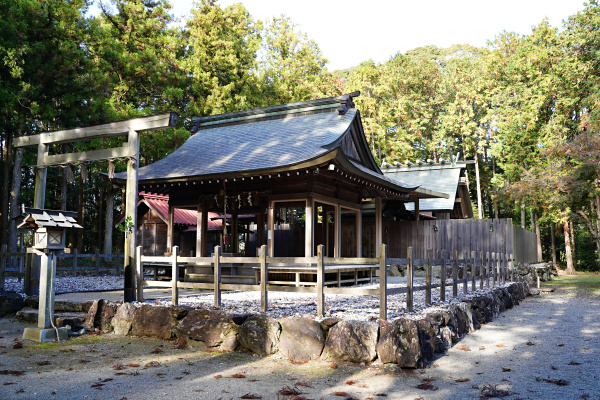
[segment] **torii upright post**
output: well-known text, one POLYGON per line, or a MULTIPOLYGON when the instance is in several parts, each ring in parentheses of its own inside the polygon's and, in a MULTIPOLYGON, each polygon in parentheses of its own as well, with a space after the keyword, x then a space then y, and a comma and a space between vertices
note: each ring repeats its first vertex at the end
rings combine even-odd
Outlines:
MULTIPOLYGON (((13 140, 13 147, 20 147, 37 146, 38 150, 34 206, 36 208, 44 208, 46 177, 46 168, 52 166, 122 158, 128 158, 126 192, 126 222, 128 217, 132 224, 131 232, 128 232, 125 245, 124 276, 124 302, 136 301, 135 283, 136 279, 135 257, 137 220, 137 197, 139 153, 139 133, 154 130, 175 127, 178 116, 175 112, 155 115, 137 118, 89 127, 72 129, 18 137, 13 140), (62 154, 49 154, 49 145, 59 143, 72 142, 128 135, 128 141, 121 147, 62 154)), ((28 287, 33 288, 37 287, 36 282, 39 272, 33 268, 28 287)), ((39 259, 36 259, 35 264, 39 270, 39 259)))

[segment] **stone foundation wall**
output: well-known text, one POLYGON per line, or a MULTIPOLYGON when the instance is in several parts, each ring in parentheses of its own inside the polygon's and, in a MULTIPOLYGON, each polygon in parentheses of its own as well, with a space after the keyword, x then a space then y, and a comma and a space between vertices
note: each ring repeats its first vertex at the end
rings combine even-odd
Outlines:
POLYGON ((519 304, 529 293, 528 282, 516 282, 464 301, 427 309, 421 314, 389 321, 340 321, 331 317, 320 322, 306 318, 286 318, 278 320, 263 314, 230 314, 217 310, 196 310, 185 307, 166 307, 150 305, 117 304, 98 300, 90 308, 84 325, 88 328, 113 329, 116 334, 178 340, 180 345, 201 346, 221 351, 247 351, 263 356, 277 353, 294 360, 307 360, 324 359, 336 362, 367 363, 379 358, 382 363, 393 363, 404 368, 419 368, 435 358, 437 353, 443 353, 464 336, 496 318, 502 312, 519 304))

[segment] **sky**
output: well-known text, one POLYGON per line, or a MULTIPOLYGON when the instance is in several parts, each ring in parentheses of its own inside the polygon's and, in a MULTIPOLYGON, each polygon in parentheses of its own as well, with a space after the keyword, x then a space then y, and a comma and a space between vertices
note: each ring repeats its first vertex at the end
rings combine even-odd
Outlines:
MULTIPOLYGON (((352 67, 370 59, 376 62, 384 62, 397 53, 428 45, 433 45, 443 48, 456 44, 468 44, 485 48, 487 40, 492 40, 504 30, 524 35, 530 34, 533 26, 538 25, 546 16, 552 26, 562 27, 562 21, 584 8, 583 0, 420 0, 304 0, 300 1, 278 0, 221 0, 217 3, 224 7, 241 1, 254 19, 265 21, 282 14, 288 15, 299 28, 318 44, 323 54, 329 61, 327 67, 330 71, 352 67)), ((174 7, 173 13, 177 16, 188 14, 192 4, 191 0, 170 0, 174 7)))

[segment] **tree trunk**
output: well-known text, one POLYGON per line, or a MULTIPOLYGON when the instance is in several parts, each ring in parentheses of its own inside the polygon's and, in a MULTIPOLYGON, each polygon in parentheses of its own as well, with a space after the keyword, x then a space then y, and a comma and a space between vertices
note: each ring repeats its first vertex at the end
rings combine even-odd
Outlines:
POLYGON ((535 215, 535 232, 537 237, 536 241, 537 241, 538 262, 542 262, 543 260, 542 248, 541 239, 541 230, 539 224, 539 220, 538 222, 539 217, 536 213, 535 215))
POLYGON ((571 242, 569 232, 569 224, 568 220, 565 215, 565 218, 563 224, 564 229, 565 247, 566 258, 567 264, 566 272, 569 274, 574 274, 575 271, 574 268, 571 250, 571 242))
POLYGON ((68 187, 67 182, 67 168, 71 168, 67 166, 66 168, 62 168, 61 189, 61 204, 60 209, 66 211, 67 209, 67 191, 68 187))
POLYGON ((530 210, 530 230, 535 233, 535 228, 534 215, 534 211, 532 207, 530 210))
POLYGON ((112 254, 112 239, 114 211, 114 194, 112 188, 109 188, 107 191, 106 205, 105 222, 104 249, 103 254, 112 254))
POLYGON ((10 222, 9 233, 8 252, 17 252, 17 231, 15 218, 19 215, 19 210, 18 201, 20 193, 21 179, 21 168, 23 156, 23 148, 19 147, 16 151, 13 170, 13 179, 10 200, 10 222))
POLYGON ((99 252, 101 248, 102 250, 102 224, 103 204, 105 188, 101 187, 98 201, 97 210, 97 242, 96 247, 99 252))
POLYGON ((85 220, 84 199, 84 187, 85 183, 83 179, 83 176, 80 172, 78 199, 78 224, 84 227, 83 229, 77 229, 77 248, 79 253, 83 254, 84 243, 85 220))
POLYGON ((550 225, 551 229, 551 235, 552 255, 552 260, 555 267, 557 264, 556 250, 555 233, 555 223, 553 222, 552 221, 550 225))
POLYGON ((575 237, 573 223, 573 222, 572 218, 569 222, 571 241, 571 247, 573 264, 576 265, 577 263, 576 250, 575 241, 575 237))
POLYGON ((522 201, 521 204, 521 227, 525 229, 526 227, 526 210, 524 201, 522 201))
POLYGON ((1 248, 8 243, 8 228, 9 214, 8 216, 9 208, 8 209, 9 201, 9 183, 10 169, 12 158, 12 133, 10 130, 6 132, 6 137, 2 154, 3 159, 2 178, 2 191, 0 213, 0 248, 1 248))

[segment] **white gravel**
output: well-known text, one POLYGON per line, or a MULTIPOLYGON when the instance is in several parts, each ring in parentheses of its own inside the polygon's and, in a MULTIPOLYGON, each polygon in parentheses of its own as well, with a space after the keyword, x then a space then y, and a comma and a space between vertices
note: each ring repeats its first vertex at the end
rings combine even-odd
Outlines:
MULTIPOLYGON (((364 321, 375 320, 379 319, 379 296, 325 295, 325 316, 346 320, 360 320, 364 321)), ((317 319, 317 307, 315 294, 305 293, 269 292, 268 297, 269 309, 267 313, 270 317, 279 318, 296 316, 307 317, 317 319)), ((56 293, 89 292, 93 291, 122 290, 124 285, 122 277, 107 275, 100 276, 60 276, 56 278, 56 293)), ((221 310, 239 314, 260 312, 260 293, 249 291, 223 291, 221 310)), ((388 319, 392 320, 402 316, 407 317, 416 316, 425 309, 425 291, 418 291, 413 294, 414 313, 406 313, 406 294, 388 295, 388 319)), ((181 290, 178 304, 195 308, 211 308, 214 304, 214 297, 211 291, 199 291, 181 290)), ((446 303, 456 302, 489 292, 488 288, 464 294, 462 284, 458 288, 458 297, 452 299, 452 287, 448 280, 446 290, 446 303)), ((11 277, 6 279, 5 289, 22 292, 22 282, 18 282, 16 278, 11 277)), ((159 297, 153 296, 147 303, 158 305, 171 305, 171 297, 159 297)), ((433 306, 445 304, 439 301, 440 289, 435 287, 432 291, 433 306)), ((406 283, 394 283, 388 282, 388 288, 406 287, 406 283)), ((424 284, 423 279, 416 279, 415 286, 424 284)), ((377 285, 360 285, 360 287, 377 287, 377 285)), ((94 298, 101 298, 103 294, 94 294, 94 298)), ((438 283, 438 279, 433 282, 438 283)))

